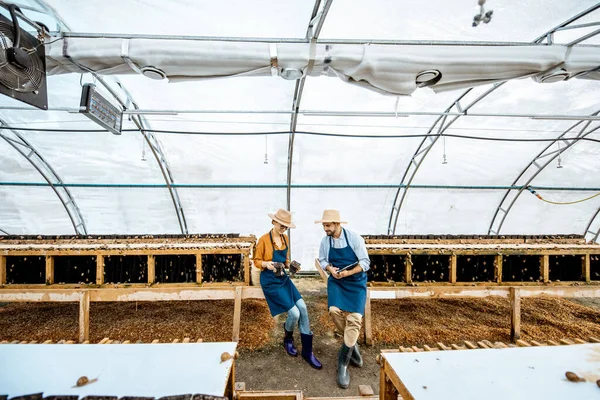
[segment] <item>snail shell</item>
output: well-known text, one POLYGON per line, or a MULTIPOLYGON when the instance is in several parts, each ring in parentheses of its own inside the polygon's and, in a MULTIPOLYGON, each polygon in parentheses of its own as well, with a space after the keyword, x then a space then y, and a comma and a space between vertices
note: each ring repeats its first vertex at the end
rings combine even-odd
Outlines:
POLYGON ((89 384, 89 379, 85 376, 83 376, 79 378, 76 383, 76 386, 79 387, 86 385, 88 382, 89 384))

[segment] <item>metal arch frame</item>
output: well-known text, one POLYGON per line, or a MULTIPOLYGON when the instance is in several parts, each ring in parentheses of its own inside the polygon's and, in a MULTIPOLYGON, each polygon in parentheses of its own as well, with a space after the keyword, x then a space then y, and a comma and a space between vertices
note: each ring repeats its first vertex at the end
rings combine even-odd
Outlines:
MULTIPOLYGON (((291 192, 292 170, 293 154, 295 134, 297 127, 298 114, 304 86, 307 74, 305 72, 302 77, 296 82, 292 107, 292 111, 290 125, 290 132, 288 146, 287 178, 287 184, 286 199, 287 209, 291 211, 291 192)), ((333 0, 326 0, 319 18, 315 26, 313 24, 317 16, 321 0, 316 0, 306 34, 306 41, 315 43, 319 35, 328 12, 332 4, 333 0)), ((311 59, 308 64, 312 63, 311 59)))
MULTIPOLYGON (((505 193, 493 216, 488 229, 488 234, 494 234, 498 235, 508 214, 520 195, 542 170, 561 154, 583 138, 594 132, 600 128, 600 124, 594 128, 586 132, 586 130, 593 121, 580 121, 570 127, 548 145, 525 167, 514 181, 512 186, 516 185, 520 178, 533 168, 535 171, 520 188, 506 207, 507 199, 512 192, 509 188, 505 193), (566 134, 581 124, 585 124, 575 138, 563 139, 566 134), (565 147, 559 150, 549 151, 554 144, 561 141, 565 143, 565 147), (496 228, 494 226, 497 221, 497 217, 501 211, 503 215, 496 228), (537 161, 547 157, 547 161, 540 165, 537 161)), ((592 116, 600 114, 600 110, 592 114, 592 116)))
POLYGON ((31 144, 22 136, 17 132, 11 129, 3 128, 7 123, 0 118, 0 136, 19 153, 28 160, 33 167, 39 172, 48 183, 58 197, 66 211, 77 235, 87 235, 87 230, 85 222, 80 210, 67 187, 62 186, 63 182, 61 178, 51 166, 31 144), (10 132, 16 137, 10 137, 4 132, 10 132), (57 187, 54 182, 61 184, 57 187))
POLYGON ((592 240, 593 241, 597 243, 600 235, 600 207, 599 207, 590 220, 585 229, 583 234, 584 236, 589 233, 593 235, 592 240), (596 232, 594 232, 590 230, 592 226, 597 218, 598 218, 598 224, 599 222, 598 228, 596 232))
POLYGON ((397 190, 391 211, 388 226, 388 234, 391 235, 395 234, 398 218, 406 195, 416 174, 425 158, 433 146, 448 128, 459 118, 463 115, 466 115, 469 109, 506 82, 506 81, 493 84, 493 87, 489 89, 470 103, 469 105, 464 108, 459 103, 473 88, 468 89, 459 96, 444 112, 449 113, 452 108, 456 107, 460 114, 455 116, 450 122, 446 123, 447 115, 439 116, 427 132, 428 136, 441 121, 436 137, 429 136, 423 139, 413 155, 404 173, 400 183, 401 187, 397 190), (404 183, 410 171, 410 176, 406 184, 404 183), (431 143, 426 145, 428 139, 431 143), (414 169, 411 172, 413 165, 414 169))
MULTIPOLYGON (((434 138, 429 137, 432 143, 422 150, 422 148, 427 139, 426 137, 418 147, 405 170, 402 180, 400 184, 403 184, 410 170, 412 165, 416 165, 405 187, 398 189, 394 201, 390 214, 388 226, 388 234, 395 234, 397 223, 401 208, 411 183, 424 159, 432 147, 447 128, 458 119, 462 115, 458 115, 444 127, 446 120, 446 116, 441 117, 436 120, 428 132, 428 134, 432 132, 438 123, 442 120, 438 135, 434 138), (423 153, 423 155, 418 162, 414 159, 423 153), (402 195, 399 202, 397 201, 402 190, 402 195)), ((594 11, 600 7, 600 3, 595 5, 572 17, 535 39, 532 43, 540 43, 547 39, 547 44, 551 44, 554 32, 561 30, 575 21, 594 11)), ((455 105, 460 113, 466 115, 467 110, 506 82, 506 81, 495 84, 490 90, 480 96, 464 110, 460 106, 459 102, 472 88, 465 91, 445 112, 449 112, 455 105)), ((571 45, 577 43, 575 40, 571 45)))
POLYGON ((5 235, 10 235, 8 232, 0 228, 0 233, 4 234, 5 235))

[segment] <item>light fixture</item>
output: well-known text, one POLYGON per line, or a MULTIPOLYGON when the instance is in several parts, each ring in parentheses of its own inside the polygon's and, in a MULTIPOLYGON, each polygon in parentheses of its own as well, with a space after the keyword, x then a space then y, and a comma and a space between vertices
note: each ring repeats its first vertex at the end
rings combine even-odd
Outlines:
POLYGON ((88 83, 83 85, 82 94, 80 104, 80 112, 89 118, 114 134, 119 135, 121 134, 123 114, 123 110, 119 107, 115 106, 97 92, 94 84, 88 83))
POLYGON ((493 13, 492 9, 486 12, 483 6, 484 5, 486 0, 478 0, 478 4, 480 7, 480 12, 474 16, 472 24, 473 27, 477 27, 481 22, 486 23, 486 24, 490 22, 493 14, 493 13))
POLYGON ((421 72, 417 74, 415 81, 416 87, 421 88, 435 85, 437 83, 442 79, 442 73, 438 70, 432 69, 430 70, 426 70, 421 72))
POLYGON ((162 80, 167 78, 167 76, 164 71, 161 70, 153 66, 145 66, 139 69, 142 75, 151 79, 156 80, 162 80))
POLYGON ((569 73, 563 68, 558 68, 560 69, 555 69, 541 76, 538 80, 542 83, 553 83, 563 81, 568 79, 569 77, 569 73))
POLYGON ((295 80, 299 79, 303 76, 303 72, 301 69, 297 68, 283 68, 281 71, 281 76, 283 79, 290 80, 295 80))

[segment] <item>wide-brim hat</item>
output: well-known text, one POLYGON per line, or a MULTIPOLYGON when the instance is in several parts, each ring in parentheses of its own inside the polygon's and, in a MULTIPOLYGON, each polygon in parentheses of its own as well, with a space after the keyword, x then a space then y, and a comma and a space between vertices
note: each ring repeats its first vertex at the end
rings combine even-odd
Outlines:
POLYGON ((291 213, 287 210, 282 209, 278 209, 276 213, 274 214, 268 214, 269 217, 273 220, 289 228, 296 228, 295 224, 293 223, 292 222, 291 213))
POLYGON ((348 222, 344 221, 341 221, 340 214, 338 210, 324 210, 321 220, 316 220, 315 223, 336 223, 345 224, 348 222))

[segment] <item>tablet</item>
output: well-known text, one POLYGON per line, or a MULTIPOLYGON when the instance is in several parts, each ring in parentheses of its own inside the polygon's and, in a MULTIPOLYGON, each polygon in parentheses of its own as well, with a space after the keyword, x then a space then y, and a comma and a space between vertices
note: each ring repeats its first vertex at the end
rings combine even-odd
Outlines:
POLYGON ((356 262, 341 268, 337 271, 338 273, 343 271, 346 270, 352 269, 354 267, 359 264, 359 261, 356 261, 356 262))

